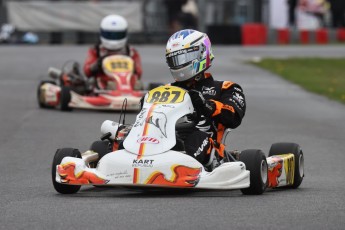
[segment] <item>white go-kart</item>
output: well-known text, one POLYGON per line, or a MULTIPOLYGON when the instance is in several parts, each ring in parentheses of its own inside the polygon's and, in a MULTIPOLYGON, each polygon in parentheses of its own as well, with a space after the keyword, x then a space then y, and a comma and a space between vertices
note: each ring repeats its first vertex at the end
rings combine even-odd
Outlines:
MULTIPOLYGON (((115 187, 128 187, 142 189, 177 188, 190 189, 224 190, 241 189, 243 194, 261 194, 269 187, 273 188, 282 186, 296 188, 301 184, 304 174, 304 160, 303 153, 298 144, 290 143, 280 143, 272 144, 268 159, 261 150, 255 149, 240 151, 237 160, 231 151, 224 151, 224 159, 215 163, 216 148, 211 151, 210 160, 205 166, 200 163, 194 158, 186 154, 183 149, 176 149, 177 142, 176 133, 181 128, 185 129, 195 124, 184 119, 188 115, 193 114, 194 109, 188 92, 181 88, 172 86, 162 86, 149 91, 145 96, 143 106, 136 118, 135 123, 130 126, 121 125, 120 122, 104 121, 100 130, 103 134, 101 140, 93 143, 88 151, 81 153, 77 149, 69 148, 58 149, 53 160, 52 175, 53 184, 57 192, 65 194, 77 193, 83 185, 91 185, 115 187)), ((223 144, 229 130, 226 130, 222 140, 223 144)))

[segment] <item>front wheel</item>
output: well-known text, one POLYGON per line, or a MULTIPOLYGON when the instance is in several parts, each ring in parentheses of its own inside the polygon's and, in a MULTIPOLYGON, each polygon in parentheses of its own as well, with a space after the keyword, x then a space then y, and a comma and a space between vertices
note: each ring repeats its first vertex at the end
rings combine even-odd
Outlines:
POLYGON ((276 143, 271 146, 269 153, 269 157, 275 155, 289 154, 290 153, 294 155, 295 162, 294 175, 294 181, 291 187, 294 188, 298 188, 302 182, 303 181, 304 173, 304 156, 301 148, 298 144, 294 143, 288 143, 282 142, 280 143, 276 143))
POLYGON ((241 189, 241 192, 246 195, 259 195, 263 193, 266 189, 268 181, 268 170, 266 158, 264 153, 260 150, 254 149, 249 149, 251 150, 246 150, 242 151, 239 157, 239 161, 241 161, 245 164, 246 168, 246 169, 250 171, 250 186, 249 188, 241 189))
POLYGON ((81 186, 79 185, 71 185, 63 184, 56 182, 56 169, 57 165, 59 165, 64 157, 74 157, 81 158, 81 154, 79 150, 78 149, 68 148, 61 148, 63 149, 58 149, 55 154, 52 165, 52 179, 53 185, 56 191, 63 194, 71 194, 75 193, 79 191, 81 186))
POLYGON ((55 85, 57 84, 53 81, 48 80, 44 80, 40 82, 37 89, 37 101, 40 108, 53 108, 53 106, 50 106, 45 103, 45 99, 44 92, 42 90, 42 85, 46 84, 47 83, 55 85))

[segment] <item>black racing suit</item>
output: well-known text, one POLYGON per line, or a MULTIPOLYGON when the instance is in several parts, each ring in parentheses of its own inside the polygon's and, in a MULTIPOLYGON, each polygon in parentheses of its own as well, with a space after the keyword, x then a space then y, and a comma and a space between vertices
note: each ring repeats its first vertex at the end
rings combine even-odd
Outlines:
POLYGON ((203 77, 194 83, 192 87, 188 87, 186 82, 173 82, 171 85, 180 87, 189 90, 193 89, 202 93, 202 94, 206 100, 210 100, 215 108, 213 114, 209 117, 202 116, 201 120, 194 131, 190 132, 186 135, 180 134, 183 136, 185 149, 187 154, 193 156, 203 164, 207 163, 209 161, 209 157, 212 147, 216 147, 218 149, 218 153, 221 158, 224 156, 224 145, 221 145, 221 140, 223 136, 225 129, 228 128, 234 129, 240 125, 245 114, 246 108, 245 96, 244 96, 242 88, 237 84, 229 81, 220 81, 214 80, 211 74, 205 73, 203 77))

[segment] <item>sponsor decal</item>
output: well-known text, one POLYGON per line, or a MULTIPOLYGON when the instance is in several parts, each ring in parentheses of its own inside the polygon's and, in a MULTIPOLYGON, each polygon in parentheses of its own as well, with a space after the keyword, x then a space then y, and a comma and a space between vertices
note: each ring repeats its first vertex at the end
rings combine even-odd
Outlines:
POLYGON ((281 155, 281 157, 285 157, 284 164, 285 173, 286 177, 286 183, 292 185, 293 185, 294 181, 294 171, 295 167, 294 160, 294 155, 290 154, 283 154, 285 155, 281 155))
POLYGON ((202 94, 205 95, 212 95, 212 96, 216 95, 216 92, 215 87, 207 87, 203 86, 202 89, 202 94))
POLYGON ((280 185, 280 184, 287 185, 292 185, 294 182, 294 155, 292 154, 281 154, 283 155, 272 156, 271 161, 268 165, 268 171, 269 187, 276 187, 280 185))
POLYGON ((185 49, 181 49, 170 53, 166 55, 166 58, 174 57, 182 54, 186 54, 190 52, 198 51, 199 49, 199 47, 198 46, 194 46, 194 47, 187 48, 185 49))
POLYGON ((235 90, 239 92, 243 92, 242 91, 240 88, 236 87, 234 87, 235 90))
POLYGON ((172 179, 167 179, 163 173, 161 172, 155 172, 150 175, 144 184, 161 185, 171 186, 182 187, 194 187, 198 184, 199 180, 199 176, 201 171, 201 168, 193 168, 181 165, 176 165, 172 167, 173 174, 171 178, 172 179))
POLYGON ((153 125, 160 130, 161 134, 165 137, 167 138, 166 130, 167 118, 165 114, 161 112, 153 112, 151 116, 146 120, 146 122, 153 125))
POLYGON ((204 116, 202 115, 200 120, 196 126, 196 128, 197 128, 201 131, 206 132, 210 130, 211 126, 204 116))
POLYGON ((133 159, 132 166, 133 167, 153 167, 153 164, 154 160, 144 159, 133 159))
POLYGON ((175 106, 173 105, 167 105, 163 104, 160 106, 170 108, 175 108, 175 106))
POLYGON ((113 173, 106 175, 108 178, 111 177, 114 179, 119 179, 130 178, 133 176, 129 174, 127 170, 122 170, 124 171, 121 171, 113 173))
POLYGON ((243 108, 244 104, 244 100, 243 95, 242 97, 239 93, 235 92, 233 96, 233 97, 243 108))
POLYGON ((61 183, 68 184, 77 184, 81 185, 82 184, 106 184, 110 181, 105 179, 104 179, 95 174, 96 173, 86 171, 84 170, 75 175, 75 170, 76 166, 74 162, 67 162, 69 163, 62 164, 57 166, 57 172, 59 175, 61 179, 61 183))
POLYGON ((142 108, 142 109, 138 115, 137 114, 137 118, 133 126, 134 127, 142 126, 143 125, 145 120, 144 118, 145 118, 144 116, 147 110, 146 108, 142 108))
POLYGON ((172 47, 176 47, 181 43, 177 42, 173 44, 172 43, 172 47))
POLYGON ((140 137, 137 141, 137 143, 153 144, 157 144, 160 143, 158 139, 151 137, 145 136, 140 137))
POLYGON ((208 144, 209 143, 208 136, 203 142, 202 144, 198 149, 193 155, 196 157, 201 154, 204 150, 204 149, 208 144))
POLYGON ((283 160, 279 157, 273 157, 272 160, 273 160, 273 164, 269 164, 268 171, 268 187, 277 187, 279 184, 279 180, 278 180, 282 173, 282 166, 283 160))

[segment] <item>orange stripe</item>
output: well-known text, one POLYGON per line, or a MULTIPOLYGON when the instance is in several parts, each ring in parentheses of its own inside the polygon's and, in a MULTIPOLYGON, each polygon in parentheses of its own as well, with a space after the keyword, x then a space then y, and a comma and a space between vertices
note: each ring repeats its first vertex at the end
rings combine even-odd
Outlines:
MULTIPOLYGON (((139 155, 138 153, 137 159, 141 159, 143 157, 145 150, 146 143, 141 143, 140 146, 139 151, 139 155)), ((133 177, 133 184, 137 184, 139 179, 139 168, 134 168, 133 177)), ((142 136, 146 136, 148 132, 149 126, 149 122, 148 124, 145 120, 145 124, 144 129, 142 135, 142 136)), ((152 112, 157 104, 153 104, 150 108, 147 115, 146 119, 148 119, 152 113, 152 112)))
POLYGON ((133 184, 137 184, 139 176, 139 169, 138 168, 134 168, 133 183, 133 184))
MULTIPOLYGON (((145 143, 141 143, 140 145, 139 152, 137 159, 139 159, 144 155, 145 149, 146 144, 145 143)), ((149 123, 145 122, 144 130, 143 131, 142 136, 146 136, 148 132, 149 127, 149 123)), ((156 106, 158 104, 153 104, 150 108, 147 115, 146 119, 147 119, 151 116, 152 112, 156 106)))

